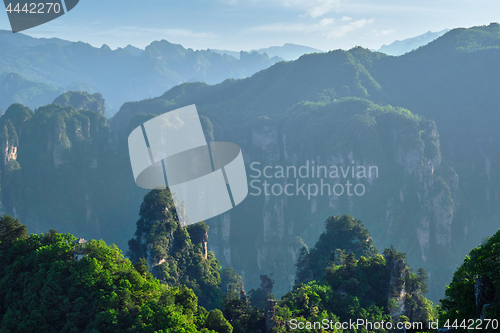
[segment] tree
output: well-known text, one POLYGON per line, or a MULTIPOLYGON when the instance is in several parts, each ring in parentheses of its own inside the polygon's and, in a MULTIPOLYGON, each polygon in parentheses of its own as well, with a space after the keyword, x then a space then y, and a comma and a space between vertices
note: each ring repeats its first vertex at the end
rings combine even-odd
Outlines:
POLYGON ((500 263, 498 259, 500 256, 500 229, 495 235, 491 237, 483 244, 471 250, 469 254, 464 260, 463 264, 455 271, 452 282, 446 287, 445 298, 441 300, 442 306, 442 312, 440 316, 441 325, 448 320, 451 322, 458 319, 458 322, 474 318, 500 318, 500 263))
POLYGON ((144 258, 140 258, 138 262, 134 264, 134 267, 141 275, 146 274, 149 270, 149 268, 147 264, 147 260, 144 258))
POLYGON ((221 290, 220 264, 212 252, 207 252, 208 227, 204 221, 184 227, 180 225, 173 197, 169 188, 162 190, 152 190, 145 195, 139 212, 140 219, 136 222, 137 227, 134 237, 129 242, 129 251, 126 255, 136 264, 141 258, 145 258, 154 276, 164 283, 173 286, 180 287, 184 285, 192 289, 198 298, 199 304, 209 310, 220 307, 223 300, 223 294, 221 290))
POLYGON ((265 303, 269 297, 275 298, 271 293, 273 289, 274 281, 266 275, 260 275, 261 282, 260 287, 256 290, 252 289, 249 291, 250 301, 251 305, 259 309, 263 309, 265 307, 265 303))
POLYGON ((276 308, 278 327, 276 332, 285 332, 290 318, 295 318, 309 322, 317 322, 325 319, 337 321, 345 321, 363 318, 370 322, 396 321, 401 313, 415 321, 427 322, 435 316, 431 302, 421 295, 421 289, 427 276, 424 270, 419 270, 419 275, 413 273, 404 260, 406 255, 399 252, 392 246, 384 251, 385 258, 379 254, 357 257, 356 252, 352 250, 352 244, 346 244, 344 248, 334 248, 326 241, 332 235, 342 235, 346 238, 350 231, 343 228, 358 230, 357 234, 363 238, 369 233, 364 231, 359 223, 354 223, 355 219, 347 217, 341 219, 335 218, 329 219, 327 226, 327 233, 323 233, 312 252, 316 256, 320 253, 328 254, 326 258, 311 257, 304 253, 297 266, 297 274, 303 273, 306 263, 305 258, 315 258, 316 262, 325 259, 329 260, 329 265, 324 271, 324 278, 306 283, 296 284, 293 290, 284 296, 276 308), (404 307, 398 309, 396 299, 402 294, 406 294, 404 307))
MULTIPOLYGON (((15 238, 8 248, 0 247, 0 332, 138 332, 190 332, 207 331, 206 321, 219 332, 231 332, 231 326, 221 317, 220 313, 213 313, 207 318, 206 311, 198 306, 196 296, 191 289, 184 287, 177 288, 162 284, 149 273, 144 259, 140 260, 134 267, 130 261, 124 258, 120 250, 115 246, 107 246, 102 240, 98 241, 92 240, 87 243, 88 256, 77 261, 70 258, 73 247, 71 241, 76 239, 73 235, 54 232, 40 236, 33 234, 26 238, 15 238)), ((1 218, 2 226, 16 225, 13 218, 1 218)), ((15 229, 24 230, 17 225, 15 229)))
POLYGON ((232 291, 238 294, 244 290, 244 285, 241 276, 236 272, 232 266, 228 266, 221 270, 221 291, 225 293, 231 291, 232 291))
POLYGON ((6 247, 10 245, 15 239, 26 239, 28 235, 27 234, 27 227, 19 222, 19 220, 12 217, 8 215, 3 215, 0 219, 0 247, 6 247))
POLYGON ((390 265, 394 262, 392 261, 406 260, 406 253, 400 252, 397 251, 395 247, 391 244, 390 248, 385 249, 383 254, 387 265, 390 265))
POLYGON ((244 333, 263 332, 265 329, 265 322, 263 310, 259 310, 251 305, 246 299, 244 293, 239 296, 234 292, 230 290, 224 297, 223 310, 224 317, 229 321, 235 333, 244 333))
POLYGON ((206 327, 209 329, 219 333, 232 333, 233 329, 233 328, 229 323, 224 317, 222 313, 219 309, 215 309, 211 311, 210 312, 206 320, 206 327))
POLYGON ((417 273, 420 284, 420 290, 422 294, 427 294, 428 292, 428 287, 426 281, 428 279, 428 275, 424 268, 419 268, 418 273, 417 273))
POLYGON ((310 267, 310 261, 309 252, 306 246, 303 246, 300 250, 296 264, 296 272, 295 285, 300 285, 298 284, 306 283, 313 280, 313 273, 310 267))
POLYGON ((319 240, 312 249, 308 252, 307 248, 301 250, 296 266, 297 268, 296 283, 306 283, 313 280, 322 280, 324 275, 325 269, 330 265, 331 261, 342 260, 343 256, 336 257, 337 249, 343 250, 347 253, 352 253, 357 257, 363 256, 370 257, 377 254, 378 250, 375 247, 371 236, 369 230, 364 227, 361 221, 347 214, 340 217, 336 216, 329 216, 325 222, 325 231, 320 236, 319 240))

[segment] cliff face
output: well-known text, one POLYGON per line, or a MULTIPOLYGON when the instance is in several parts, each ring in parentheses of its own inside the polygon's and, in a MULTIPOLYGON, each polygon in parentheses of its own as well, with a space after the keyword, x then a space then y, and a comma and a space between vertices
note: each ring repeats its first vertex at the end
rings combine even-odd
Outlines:
MULTIPOLYGON (((138 188, 133 181, 126 141, 129 131, 156 115, 195 103, 204 123, 210 123, 213 133, 204 133, 218 141, 234 142, 241 147, 247 170, 250 193, 244 202, 225 214, 208 221, 211 241, 209 247, 225 265, 233 264, 249 288, 257 288, 260 275, 274 273, 276 296, 283 294, 294 283, 294 265, 303 243, 311 245, 319 238, 326 217, 348 213, 362 220, 371 231, 378 249, 391 245, 408 254, 412 267, 423 266, 430 274, 430 297, 435 301, 440 298, 453 270, 470 248, 499 226, 500 174, 498 92, 498 24, 447 34, 434 43, 401 57, 394 58, 360 48, 305 56, 294 62, 281 62, 244 80, 228 80, 213 86, 198 83, 179 85, 157 98, 125 104, 111 122, 113 135, 110 139, 104 118, 95 113, 55 105, 38 109, 34 115, 19 118, 8 116, 9 109, 1 119, 2 141, 2 201, 5 212, 20 215, 32 231, 38 232, 53 227, 89 238, 102 238, 126 248, 126 241, 134 233, 137 211, 146 191, 138 188), (480 35, 485 48, 471 53, 459 48, 480 35), (402 106, 409 110, 392 107, 388 104, 402 106), (469 30, 474 38, 466 37, 469 30)), ((146 53, 153 65, 161 54, 160 43, 146 53)))
POLYGON ((78 111, 71 107, 62 107, 58 105, 51 105, 38 109, 35 113, 19 104, 13 104, 0 119, 2 152, 1 181, 4 190, 2 200, 4 212, 15 215, 27 222, 31 232, 43 232, 52 227, 69 229, 81 232, 86 237, 90 236, 89 229, 99 232, 99 220, 102 215, 102 195, 106 193, 97 186, 101 181, 104 169, 98 166, 109 164, 104 161, 107 142, 107 131, 104 118, 90 111, 78 111))
MULTIPOLYGON (((260 274, 273 273, 276 280, 276 294, 282 294, 294 284, 295 255, 300 250, 292 245, 295 237, 299 236, 310 246, 315 243, 323 229, 323 223, 328 216, 346 213, 359 217, 371 231, 378 247, 383 248, 393 244, 398 247, 415 249, 409 255, 413 263, 427 267, 440 262, 432 253, 437 248, 449 251, 451 244, 453 217, 456 209, 453 197, 458 189, 457 177, 453 170, 442 166, 438 132, 433 122, 420 119, 401 109, 382 108, 362 100, 343 100, 326 106, 312 105, 298 107, 282 121, 260 118, 251 128, 242 128, 233 132, 220 130, 213 132, 217 141, 237 142, 241 144, 247 171, 250 193, 245 202, 223 215, 212 220, 210 248, 224 265, 234 265, 249 284, 260 274)), ((227 127, 214 122, 214 129, 227 127)))
POLYGON ((3 125, 2 138, 2 144, 3 166, 3 170, 5 171, 12 161, 17 161, 17 151, 19 143, 18 140, 17 133, 15 129, 10 120, 6 120, 3 125))
POLYGON ((407 268, 403 259, 393 261, 389 267, 390 277, 389 284, 389 288, 390 292, 388 296, 389 300, 393 300, 393 304, 396 306, 391 307, 390 312, 391 317, 396 321, 403 315, 409 315, 406 306, 406 300, 407 292, 405 286, 405 276, 407 272, 407 268))
POLYGON ((133 238, 129 240, 129 250, 127 254, 133 262, 137 262, 141 258, 145 258, 151 270, 156 277, 170 286, 187 286, 193 289, 202 305, 210 309, 220 306, 222 299, 220 269, 219 261, 215 258, 212 252, 207 252, 208 233, 208 226, 203 222, 181 227, 170 189, 165 190, 152 190, 146 194, 140 208, 139 219, 136 224, 136 231, 133 238))
MULTIPOLYGON (((12 185, 10 180, 11 176, 19 167, 17 161, 18 140, 17 133, 10 120, 6 120, 2 122, 3 127, 0 138, 1 138, 1 150, 3 163, 0 166, 0 175, 3 175, 4 180, 0 189, 0 194, 2 195, 2 202, 0 205, 0 212, 5 214, 4 207, 4 202, 8 204, 8 188, 12 185), (7 190, 1 190, 7 187, 7 190), (7 195, 4 199, 5 192, 7 195)), ((12 210, 14 217, 17 217, 15 206, 12 210)))
MULTIPOLYGON (((498 56, 499 24, 487 26, 453 30, 431 44, 400 57, 389 57, 360 48, 305 56, 294 62, 277 64, 244 80, 228 80, 218 85, 186 84, 172 89, 159 98, 125 105, 113 119, 113 133, 125 132, 129 121, 138 113, 160 114, 195 102, 202 115, 212 120, 215 140, 234 142, 242 147, 250 183, 256 180, 247 199, 233 210, 208 222, 211 227, 211 247, 224 264, 234 265, 250 287, 257 287, 259 275, 279 271, 276 286, 292 284, 294 249, 289 242, 299 236, 309 245, 313 244, 321 230, 320 226, 327 216, 349 213, 361 219, 371 231, 379 249, 394 244, 400 251, 407 252, 412 265, 425 267, 430 274, 430 296, 435 302, 444 295, 442 286, 449 282, 453 270, 471 247, 499 227, 499 141, 498 56), (276 166, 299 168, 312 163, 316 166, 339 166, 339 178, 325 177, 324 181, 339 192, 344 187, 343 195, 307 195, 308 183, 322 186, 320 177, 305 179, 299 176, 285 177, 276 176, 276 166), (394 117, 389 113, 373 114, 359 111, 371 108, 364 102, 356 105, 347 103, 332 113, 318 114, 319 107, 313 103, 334 103, 336 99, 349 96, 365 98, 391 109, 389 104, 403 107, 420 116, 413 118, 407 110, 394 117), (378 166, 378 177, 358 177, 357 172, 361 166, 378 166), (364 185, 365 193, 360 196, 347 194, 347 179, 351 182, 350 192, 359 183, 364 185), (294 196, 272 194, 273 186, 276 193, 286 189, 294 191, 294 196), (296 192, 303 183, 306 193, 296 192), (476 52, 467 51, 472 43, 476 52), (271 179, 262 174, 267 166, 267 172, 271 179), (351 167, 355 168, 356 174, 352 177, 351 167)), ((277 296, 284 291, 277 289, 277 296)))
POLYGON ((90 94, 86 92, 74 91, 69 91, 57 97, 53 102, 53 104, 59 104, 62 106, 72 106, 79 110, 88 110, 93 111, 104 116, 105 114, 105 102, 101 94, 99 93, 90 94))
POLYGON ((17 218, 17 212, 15 196, 15 187, 19 185, 17 180, 20 170, 20 165, 18 161, 18 157, 20 142, 19 136, 25 133, 29 121, 33 114, 30 109, 18 104, 14 104, 0 117, 0 136, 1 162, 0 166, 1 188, 0 192, 2 200, 0 207, 0 212, 4 213, 9 212, 17 218))

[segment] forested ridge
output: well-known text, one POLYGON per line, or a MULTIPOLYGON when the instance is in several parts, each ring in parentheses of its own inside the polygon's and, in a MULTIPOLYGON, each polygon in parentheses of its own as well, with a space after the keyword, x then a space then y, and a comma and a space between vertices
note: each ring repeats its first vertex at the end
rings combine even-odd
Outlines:
MULTIPOLYGON (((110 122, 110 134, 118 140, 127 135, 131 122, 195 103, 201 115, 210 119, 214 140, 238 143, 247 156, 247 171, 251 162, 257 161, 263 165, 304 165, 309 161, 321 165, 378 165, 381 177, 366 184, 368 193, 362 197, 314 198, 310 202, 293 197, 249 197, 226 217, 220 217, 207 221, 211 228, 212 249, 224 265, 233 265, 238 272, 245 271, 245 279, 256 285, 260 275, 274 272, 279 285, 292 288, 296 252, 301 241, 312 247, 321 233, 323 221, 330 215, 348 213, 363 220, 373 234, 379 248, 394 246, 408 254, 410 260, 430 273, 429 294, 435 303, 444 296, 442 286, 449 282, 455 269, 464 257, 485 235, 496 232, 500 215, 498 202, 500 157, 498 149, 500 134, 497 125, 500 121, 498 88, 500 24, 493 23, 483 26, 452 30, 427 45, 399 57, 393 57, 358 47, 348 51, 336 50, 327 53, 306 55, 293 62, 281 62, 246 79, 225 81, 217 85, 194 83, 177 86, 158 98, 124 104, 110 122), (248 271, 256 273, 250 279, 248 271)), ((287 291, 277 286, 280 296, 287 291)))
POLYGON ((0 250, 0 332, 199 332, 231 332, 232 328, 222 316, 220 310, 208 311, 197 305, 197 298, 191 289, 184 286, 176 287, 161 283, 151 274, 145 260, 139 260, 134 266, 121 252, 116 246, 108 246, 102 241, 91 240, 85 247, 86 256, 79 260, 74 259, 74 236, 70 234, 61 234, 53 230, 45 234, 28 236, 24 226, 10 216, 3 216, 0 220, 1 231, 0 250))
MULTIPOLYGON (((8 236, 2 254, 2 272, 26 269, 26 280, 17 279, 18 274, 2 275, 0 283, 10 283, 16 292, 5 302, 9 288, 1 288, 2 329, 24 325, 26 316, 33 320, 30 325, 52 326, 42 321, 48 320, 44 297, 25 298, 20 290, 42 290, 45 286, 39 281, 30 288, 32 277, 46 275, 54 258, 61 262, 61 279, 44 290, 59 286, 54 295, 72 295, 70 303, 57 306, 67 318, 74 316, 80 289, 69 292, 80 266, 91 259, 101 264, 100 274, 115 266, 128 273, 150 270, 138 284, 158 286, 157 295, 187 291, 197 299, 192 318, 181 310, 177 311, 189 329, 211 328, 199 318, 224 316, 236 332, 274 330, 286 330, 290 318, 343 320, 357 316, 396 321, 452 320, 498 317, 498 297, 496 261, 497 236, 492 237, 471 253, 462 266, 463 257, 487 235, 497 233, 499 220, 499 94, 499 56, 500 25, 493 23, 487 26, 452 30, 435 41, 401 57, 392 57, 360 48, 307 55, 293 62, 281 62, 244 80, 226 80, 219 84, 189 83, 176 86, 156 98, 125 103, 113 119, 105 118, 103 95, 75 91, 51 96, 52 103, 33 110, 22 104, 12 104, 0 118, 0 147, 1 213, 11 215, 29 228, 21 237, 8 236), (251 196, 226 214, 187 228, 180 228, 168 192, 147 192, 134 184, 126 141, 129 132, 154 116, 191 104, 196 104, 207 140, 233 142, 242 147, 248 174, 251 161, 263 166, 312 164, 330 166, 378 166, 378 178, 356 180, 367 188, 364 196, 317 196, 312 198, 251 196), (91 240, 89 256, 77 262, 72 258, 69 242, 79 237, 116 243, 128 259, 116 248, 91 240), (52 260, 35 253, 53 252, 52 260), (101 249, 111 257, 98 257, 101 249), (277 303, 268 302, 274 293, 277 303), (272 321, 265 314, 276 313, 272 321)), ((106 316, 121 323, 117 331, 152 325, 141 311, 151 299, 137 291, 137 298, 130 301, 92 303, 87 325, 75 318, 73 331, 98 328, 106 316), (114 306, 116 314, 107 313, 114 306)), ((47 89, 13 76, 13 81, 35 91, 47 89)), ((164 42, 154 45, 162 52, 179 49, 164 42)), ((165 306, 177 307, 175 300, 149 308, 155 313, 165 306)), ((106 293, 114 291, 114 282, 102 288, 106 293)))
POLYGON ((207 226, 204 222, 182 228, 174 211, 172 194, 167 190, 152 190, 144 198, 135 236, 129 243, 130 249, 126 259, 116 245, 108 246, 102 240, 85 242, 70 234, 62 234, 53 229, 46 233, 28 235, 26 226, 8 215, 0 217, 0 332, 181 332, 289 332, 302 322, 304 332, 332 331, 337 332, 400 332, 396 329, 364 329, 348 330, 307 327, 310 323, 339 322, 361 319, 374 323, 422 323, 422 329, 413 332, 434 332, 427 324, 439 321, 440 327, 456 319, 497 318, 499 313, 498 280, 498 249, 500 245, 500 231, 471 252, 447 289, 445 298, 438 307, 426 298, 428 274, 421 268, 414 272, 408 265, 405 253, 400 253, 392 246, 380 254, 373 244, 371 234, 360 221, 348 215, 329 217, 325 222, 325 230, 313 248, 302 247, 297 265, 295 287, 278 301, 272 293, 274 282, 271 277, 262 274, 260 288, 246 292, 240 276, 230 267, 222 268, 212 252, 206 252, 207 226))
POLYGON ((73 42, 56 39, 37 39, 20 33, 15 38, 11 36, 12 32, 0 30, 0 88, 0 109, 6 109, 11 103, 21 103, 27 106, 36 107, 49 103, 64 91, 85 91, 91 93, 99 92, 105 95, 109 106, 110 116, 116 113, 122 104, 130 100, 138 100, 159 95, 180 83, 201 81, 213 84, 220 82, 227 78, 245 78, 284 59, 256 52, 239 52, 237 57, 211 50, 195 50, 164 40, 153 42, 143 50, 129 46, 113 50, 106 44, 99 48, 83 42, 73 42))
MULTIPOLYGON (((382 257, 372 245, 369 233, 358 221, 347 215, 340 218, 332 217, 326 221, 326 232, 309 255, 303 247, 302 258, 297 265, 299 271, 304 271, 304 261, 314 262, 324 255, 323 266, 324 277, 307 283, 299 281, 303 275, 299 274, 296 288, 273 306, 274 315, 269 315, 268 304, 272 298, 273 280, 266 276, 261 276, 261 288, 249 291, 247 299, 241 279, 229 266, 223 270, 212 252, 206 252, 207 227, 204 222, 182 228, 174 211, 171 193, 167 190, 152 190, 144 198, 135 236, 142 240, 142 232, 148 232, 149 236, 142 244, 132 238, 127 260, 116 246, 108 246, 102 241, 91 240, 79 249, 75 236, 51 230, 40 235, 27 235, 27 228, 14 218, 5 215, 1 218, 0 259, 1 302, 0 307, 2 332, 30 331, 35 332, 144 332, 191 331, 212 329, 218 332, 238 332, 287 331, 290 318, 329 319, 363 318, 392 320, 391 313, 397 305, 390 299, 398 294, 405 282, 400 281, 390 286, 391 272, 400 278, 418 280, 414 292, 419 293, 424 282, 411 275, 403 261, 404 256, 393 249, 387 250, 382 257), (328 238, 346 239, 353 229, 357 230, 351 240, 359 236, 368 246, 358 245, 354 250, 338 248, 328 238), (147 244, 149 251, 141 252, 139 248, 147 244), (360 256, 357 261, 355 253, 363 253, 369 257, 360 256), (308 295, 316 294, 309 305, 308 295), (393 260, 399 260, 402 265, 394 265, 393 260), (198 302, 212 310, 207 312, 198 302)), ((414 307, 423 321, 428 319, 432 311, 425 302, 425 311, 420 303, 414 307)))

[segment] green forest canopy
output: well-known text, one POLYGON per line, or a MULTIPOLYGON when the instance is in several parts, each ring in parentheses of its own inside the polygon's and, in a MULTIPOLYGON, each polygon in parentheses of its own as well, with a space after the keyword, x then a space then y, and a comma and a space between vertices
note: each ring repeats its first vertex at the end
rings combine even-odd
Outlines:
POLYGON ((75 237, 70 234, 61 234, 53 230, 46 234, 27 236, 25 227, 10 216, 2 216, 0 220, 1 233, 0 244, 0 331, 5 332, 186 332, 232 332, 232 326, 222 317, 220 309, 208 312, 197 304, 197 297, 191 289, 184 287, 172 287, 161 283, 150 274, 141 260, 134 268, 130 260, 124 258, 120 250, 115 246, 108 246, 102 241, 91 240, 86 247, 87 256, 77 261, 73 257, 74 243, 75 237))

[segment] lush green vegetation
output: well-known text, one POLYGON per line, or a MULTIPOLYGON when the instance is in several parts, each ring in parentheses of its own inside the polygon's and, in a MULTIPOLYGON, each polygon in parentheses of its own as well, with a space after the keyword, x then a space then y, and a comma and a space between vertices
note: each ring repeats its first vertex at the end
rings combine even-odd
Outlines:
POLYGON ((62 106, 72 106, 77 109, 82 110, 88 110, 93 111, 100 114, 104 116, 105 114, 105 101, 100 93, 89 94, 88 92, 76 91, 69 91, 57 97, 53 102, 53 104, 59 104, 62 106))
MULTIPOLYGON (((432 43, 402 57, 390 57, 361 48, 305 56, 294 62, 280 63, 245 80, 228 80, 216 85, 193 83, 178 85, 157 98, 124 104, 119 113, 108 122, 104 117, 88 110, 79 110, 78 101, 64 100, 75 107, 50 105, 32 111, 18 104, 12 105, 0 120, 0 131, 3 161, 1 165, 2 213, 19 216, 32 232, 38 233, 51 228, 89 238, 103 239, 124 249, 136 229, 137 209, 147 192, 134 184, 127 148, 127 136, 131 130, 155 115, 194 103, 208 126, 207 137, 239 144, 248 161, 258 161, 265 165, 304 165, 308 160, 325 165, 378 165, 380 177, 366 182, 367 193, 361 197, 270 198, 249 196, 226 216, 209 220, 212 249, 223 266, 232 265, 237 273, 244 274, 247 287, 258 289, 260 275, 273 275, 275 295, 282 296, 293 287, 296 261, 304 244, 312 247, 320 236, 325 218, 334 214, 349 213, 363 220, 380 248, 394 246, 407 254, 411 263, 430 272, 429 297, 436 301, 444 296, 443 288, 464 256, 484 235, 493 233, 500 223, 496 197, 500 177, 493 167, 499 164, 498 93, 499 24, 485 26, 453 30, 432 43)), ((133 99, 162 94, 172 84, 191 79, 191 66, 184 67, 186 76, 180 76, 165 67, 168 62, 182 65, 186 59, 219 73, 219 64, 233 74, 234 60, 206 52, 191 51, 164 41, 134 55, 125 50, 95 49, 83 43, 55 43, 27 52, 29 46, 0 48, 0 69, 11 72, 16 68, 24 68, 26 79, 53 83, 64 77, 64 86, 71 85, 81 71, 97 82, 95 88, 105 96, 133 99), (138 80, 124 88, 116 82, 129 84, 130 76, 138 80), (107 72, 104 68, 119 68, 120 73, 107 72), (63 59, 55 65, 52 59, 63 59)), ((181 284, 184 277, 169 266, 165 280, 181 284)), ((323 264, 316 267, 315 278, 321 279, 323 264)), ((162 251, 178 253, 170 242, 162 251)), ((192 240, 187 251, 195 251, 198 246, 192 240)), ((210 272, 210 282, 215 286, 218 278, 210 272)), ((222 298, 214 294, 208 298, 220 303, 222 298)), ((182 256, 171 261, 183 262, 182 256)))
POLYGON ((372 237, 367 229, 363 227, 359 220, 355 219, 349 215, 345 215, 341 217, 332 216, 328 218, 325 223, 326 230, 321 235, 314 248, 308 254, 306 248, 303 248, 301 253, 297 262, 297 268, 296 283, 300 284, 315 280, 321 281, 324 278, 325 270, 333 260, 341 260, 348 250, 350 256, 365 257, 371 257, 377 254, 378 252, 373 243, 372 237))
POLYGON ((150 274, 143 261, 139 261, 135 266, 129 260, 124 258, 120 250, 115 246, 108 246, 102 241, 90 241, 86 246, 87 256, 77 261, 73 257, 74 243, 75 237, 70 234, 61 234, 53 230, 45 234, 28 236, 25 227, 9 216, 2 216, 0 222, 0 331, 5 332, 184 332, 210 331, 232 333, 232 327, 223 317, 220 310, 208 311, 197 305, 197 298, 191 289, 184 287, 174 287, 161 283, 150 274))
MULTIPOLYGON (((138 113, 160 113, 193 103, 212 121, 215 139, 224 141, 238 142, 251 158, 264 164, 300 165, 313 160, 326 164, 371 163, 380 167, 380 179, 374 181, 370 194, 350 200, 340 197, 334 202, 318 197, 313 210, 309 202, 287 198, 281 215, 273 211, 282 204, 277 200, 268 202, 261 198, 249 198, 231 213, 231 237, 228 242, 219 234, 211 236, 220 248, 231 248, 232 263, 237 271, 254 272, 252 286, 257 285, 260 274, 275 273, 277 294, 283 294, 279 286, 291 287, 287 277, 291 275, 293 258, 287 255, 295 238, 300 237, 309 246, 316 241, 325 217, 340 212, 347 212, 364 220, 384 248, 392 244, 409 255, 411 262, 423 267, 430 273, 429 285, 430 297, 436 301, 443 297, 443 288, 464 256, 485 234, 494 232, 500 222, 494 194, 499 191, 499 175, 490 167, 499 161, 498 137, 498 92, 497 60, 500 56, 499 41, 500 25, 495 23, 486 26, 452 30, 432 43, 400 57, 391 57, 361 48, 305 56, 294 62, 279 63, 244 80, 229 80, 214 86, 197 83, 178 86, 158 98, 125 106, 112 120, 122 124, 138 113), (255 211, 262 212, 260 219, 269 212, 275 220, 282 216, 285 224, 282 238, 277 233, 265 241, 263 227, 248 227, 263 224, 254 220, 255 211), (267 255, 260 265, 255 264, 260 252, 267 255), (270 143, 259 146, 257 138, 265 138, 270 143), (477 216, 477 224, 472 224, 470 216, 477 216), (146 107, 161 104, 157 111, 146 107)), ((224 223, 217 221, 218 231, 224 223)), ((220 256, 222 264, 229 264, 220 256)))
MULTIPOLYGON (((455 271, 452 282, 446 289, 446 296, 441 302, 442 311, 440 315, 440 322, 441 326, 445 325, 458 327, 464 331, 463 327, 464 320, 466 328, 471 325, 470 319, 500 319, 500 229, 494 236, 490 237, 481 245, 471 250, 470 254, 466 257, 463 264, 455 271)), ((486 320, 479 327, 488 332, 497 332, 499 327, 495 327, 490 324, 486 330, 486 320)), ((474 321, 473 327, 477 327, 478 322, 474 321)))
MULTIPOLYGON (((245 294, 241 278, 231 266, 221 269, 213 254, 205 252, 208 227, 203 223, 180 227, 169 189, 152 191, 145 196, 137 226, 138 231, 132 240, 129 255, 136 263, 124 258, 117 246, 108 246, 102 241, 91 240, 84 246, 85 257, 75 260, 75 237, 52 229, 45 234, 28 236, 26 226, 8 215, 0 217, 0 330, 7 332, 181 332, 286 332, 300 323, 332 323, 363 319, 373 323, 422 322, 424 326, 435 320, 440 310, 440 326, 474 318, 498 318, 500 310, 498 285, 500 281, 499 251, 500 231, 473 250, 456 273, 438 310, 425 298, 427 273, 421 268, 415 274, 406 262, 406 255, 391 247, 381 255, 374 246, 369 232, 360 221, 348 215, 329 217, 325 223, 325 230, 314 247, 309 251, 304 247, 297 263, 297 282, 294 288, 276 303, 272 292, 274 280, 262 275, 260 288, 245 294), (217 308, 209 312, 199 304, 196 294, 200 294, 200 301, 217 308), (226 294, 221 301, 221 287, 226 294), (149 243, 139 242, 135 239, 145 239, 149 243)), ((388 329, 360 329, 354 332, 393 332, 388 329)), ((303 332, 326 331, 304 327, 303 332)), ((342 332, 336 328, 327 331, 342 332)), ((496 332, 490 328, 485 332, 496 332)), ((426 329, 417 332, 431 332, 426 329)))
POLYGON ((110 224, 110 216, 127 209, 127 214, 137 214, 137 208, 130 207, 123 201, 124 197, 144 196, 144 192, 129 194, 130 184, 119 180, 128 178, 130 171, 118 166, 125 164, 128 157, 121 158, 109 144, 109 127, 104 116, 90 110, 78 110, 71 106, 64 106, 53 104, 45 106, 33 111, 19 104, 12 104, 0 119, 1 143, 7 153, 0 165, 1 176, 3 212, 19 216, 24 223, 30 227, 30 232, 39 233, 52 227, 80 235, 85 238, 99 238, 110 239, 116 243, 120 238, 129 239, 133 232, 132 226, 116 221, 110 224), (95 235, 96 230, 101 229, 101 223, 104 223, 102 230, 105 235, 95 235))
MULTIPOLYGON (((364 229, 360 221, 348 215, 340 217, 329 217, 325 223, 326 230, 309 254, 304 251, 297 264, 297 275, 299 282, 292 291, 285 295, 279 303, 277 309, 277 326, 275 330, 285 332, 290 320, 295 318, 300 321, 321 322, 325 319, 344 322, 359 319, 365 319, 371 322, 393 322, 395 327, 397 321, 423 322, 424 328, 428 322, 435 319, 436 314, 432 304, 424 295, 427 291, 426 279, 427 275, 423 269, 418 270, 418 274, 413 273, 405 261, 407 255, 397 252, 393 247, 385 250, 382 257, 374 247, 368 230, 364 229), (317 278, 309 282, 301 282, 300 278, 311 274, 304 274, 307 270, 316 271, 317 278), (318 275, 322 267, 323 273, 318 275)), ((385 332, 390 331, 381 329, 376 332, 385 332)))
MULTIPOLYGON (((203 222, 181 228, 170 190, 152 190, 144 198, 140 211, 140 218, 137 222, 137 230, 134 238, 129 241, 129 255, 133 262, 138 262, 140 258, 145 258, 153 269, 154 275, 161 281, 172 286, 186 286, 193 290, 198 297, 201 305, 209 309, 220 307, 222 301, 220 265, 213 253, 207 251, 208 233, 208 226, 203 222)), ((241 278, 235 277, 235 271, 225 270, 225 291, 229 288, 237 289, 242 285, 241 278)))
POLYGON ((155 276, 166 285, 180 287, 184 285, 194 290, 202 305, 209 308, 219 307, 226 318, 234 328, 234 332, 286 331, 291 319, 307 321, 321 321, 325 319, 336 321, 363 318, 373 322, 406 321, 427 323, 436 316, 431 302, 425 298, 427 273, 421 268, 416 274, 407 266, 405 254, 397 252, 393 247, 385 250, 383 256, 378 254, 369 231, 365 229, 360 221, 348 215, 328 218, 325 223, 325 231, 310 252, 304 246, 297 262, 297 281, 293 291, 285 295, 276 307, 272 304, 274 280, 262 274, 260 288, 250 290, 247 296, 240 276, 230 266, 220 271, 220 265, 211 252, 206 253, 207 234, 208 228, 204 222, 184 227, 180 226, 171 193, 167 190, 151 190, 143 199, 135 237, 129 241, 129 255, 133 261, 144 265, 144 270, 148 270, 148 262, 155 276), (225 295, 222 302, 223 291, 225 295))

